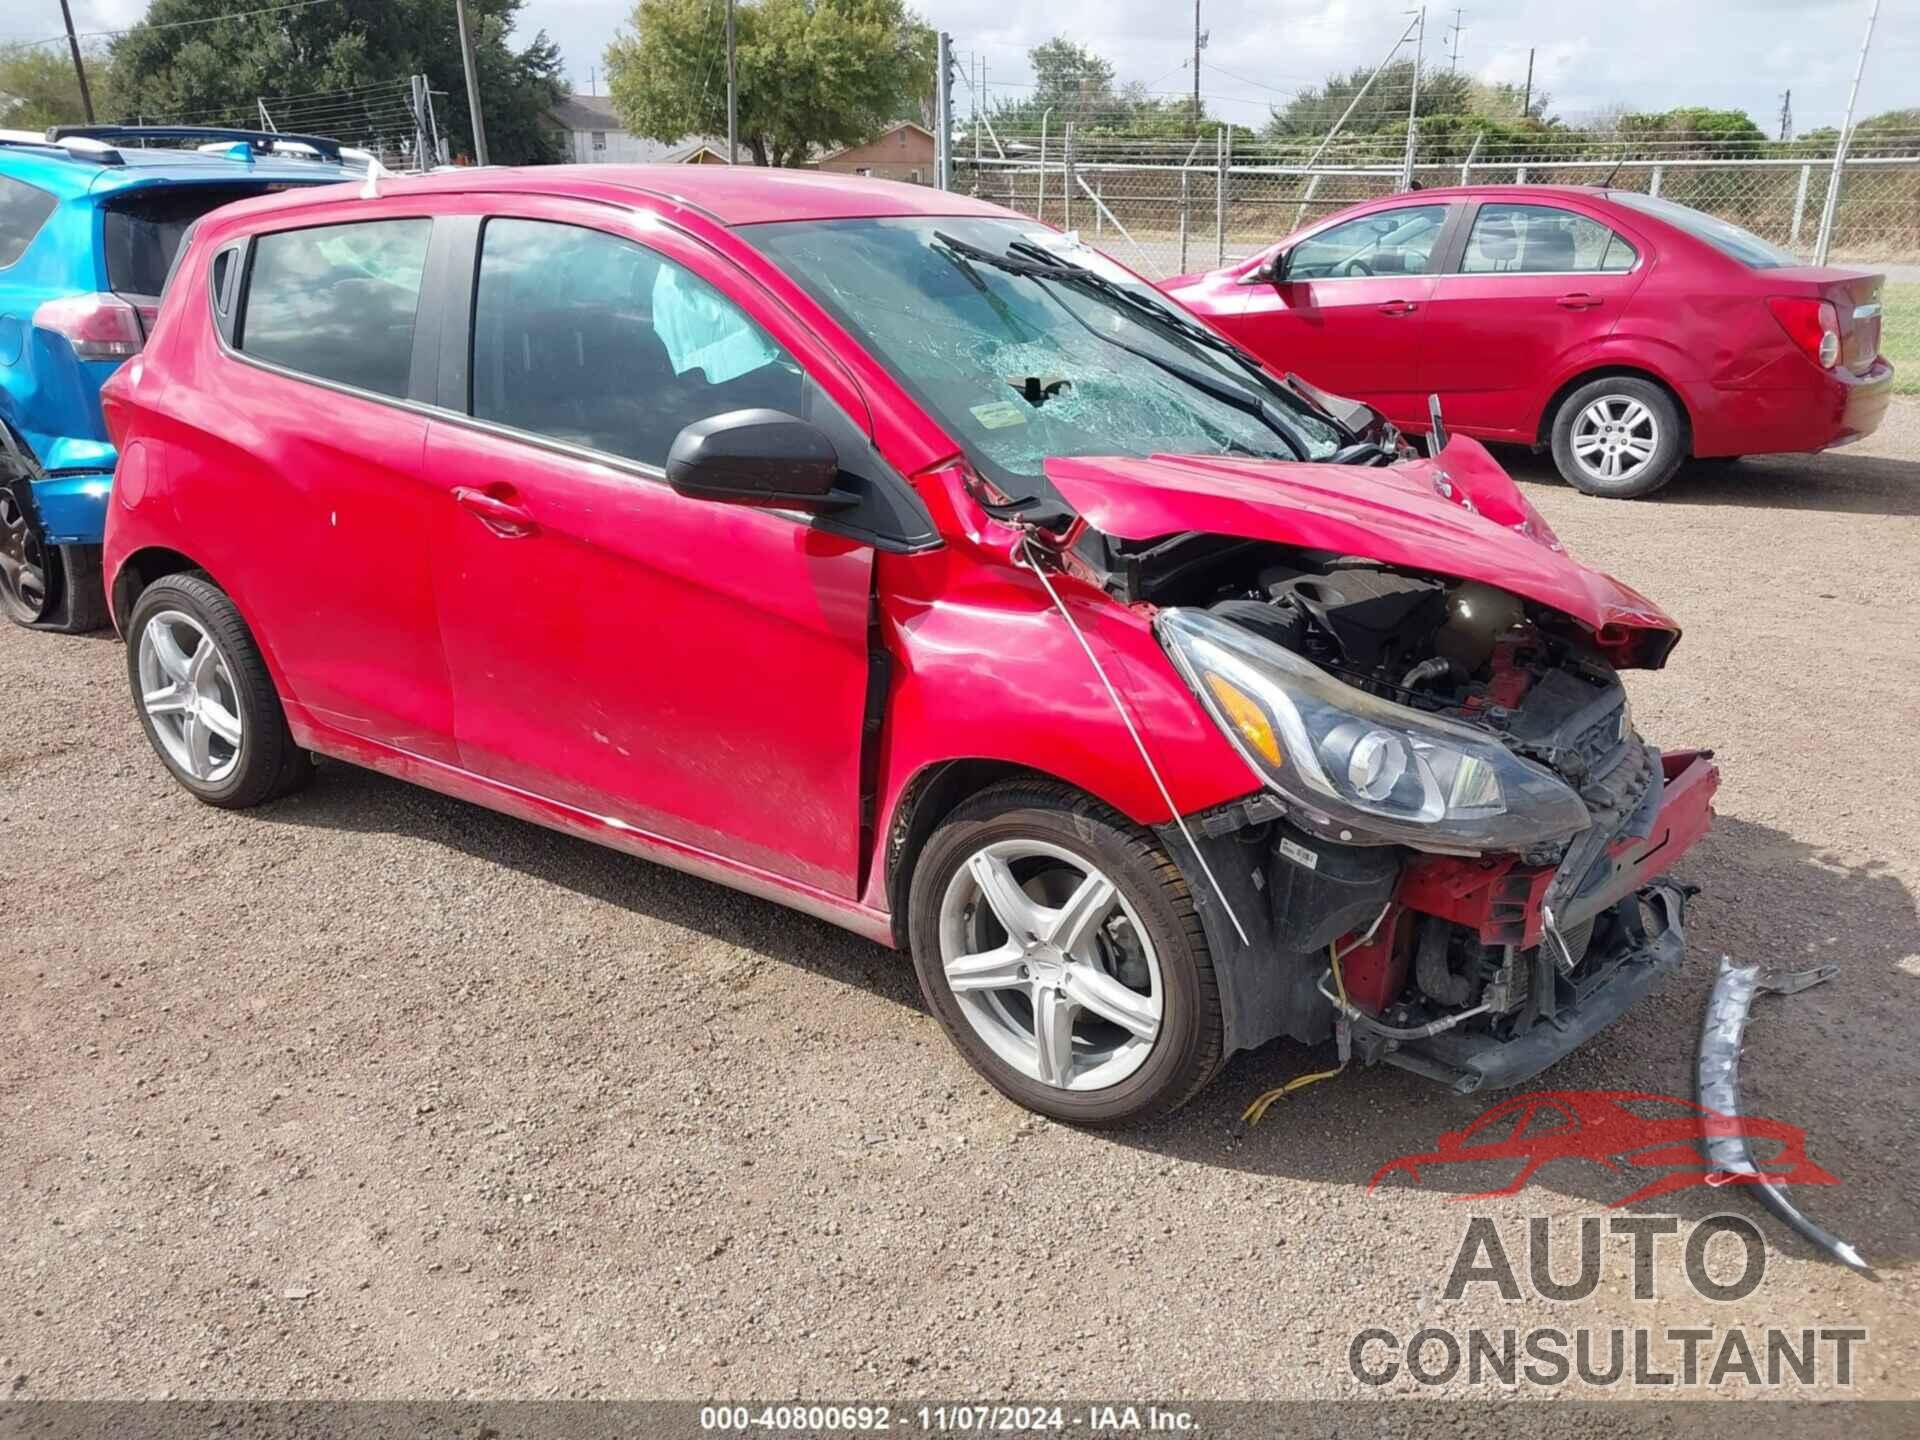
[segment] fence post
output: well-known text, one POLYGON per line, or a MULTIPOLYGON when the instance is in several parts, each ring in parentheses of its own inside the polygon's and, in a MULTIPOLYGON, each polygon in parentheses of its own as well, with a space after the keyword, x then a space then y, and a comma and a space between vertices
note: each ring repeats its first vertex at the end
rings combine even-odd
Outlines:
POLYGON ((1095 210, 1096 222, 1095 227, 1096 237, 1102 237, 1104 233, 1104 215, 1105 209, 1103 197, 1104 181, 1104 176, 1096 176, 1092 194, 1095 201, 1095 210))
POLYGON ((1179 262, 1177 274, 1186 274, 1188 269, 1188 255, 1191 200, 1190 193, 1190 167, 1183 167, 1180 176, 1180 201, 1178 231, 1179 243, 1179 262))
POLYGON ((1527 167, 1523 165, 1516 166, 1516 176, 1515 183, 1522 185, 1527 184, 1527 167))
POLYGON ((1074 126, 1070 121, 1065 127, 1063 158, 1063 230, 1072 231, 1072 206, 1074 182, 1074 126))
POLYGON ((1226 171, 1228 157, 1227 130, 1223 125, 1217 134, 1216 157, 1216 194, 1217 266, 1224 266, 1226 246, 1227 186, 1226 171))
POLYGON ((1474 161, 1484 139, 1484 131, 1475 134, 1468 153, 1460 168, 1459 182, 1463 187, 1470 183, 1470 172, 1474 161))
POLYGON ((1790 246, 1797 250, 1800 243, 1807 196, 1809 192, 1812 164, 1803 164, 1800 168, 1795 197, 1790 240, 1790 246))
POLYGON ((1651 168, 1649 180, 1649 194, 1653 197, 1660 196, 1664 167, 1656 165, 1651 168))

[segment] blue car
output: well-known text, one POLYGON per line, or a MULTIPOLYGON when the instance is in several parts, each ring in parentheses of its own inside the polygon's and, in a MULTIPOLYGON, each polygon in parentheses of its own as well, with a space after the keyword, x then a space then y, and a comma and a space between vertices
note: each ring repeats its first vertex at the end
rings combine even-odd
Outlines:
POLYGON ((321 137, 181 127, 58 127, 43 134, 0 130, 0 606, 14 623, 71 633, 97 628, 106 621, 99 557, 115 455, 102 423, 97 392, 123 360, 141 349, 172 261, 188 228, 200 215, 230 202, 269 191, 362 178, 370 159, 321 137))

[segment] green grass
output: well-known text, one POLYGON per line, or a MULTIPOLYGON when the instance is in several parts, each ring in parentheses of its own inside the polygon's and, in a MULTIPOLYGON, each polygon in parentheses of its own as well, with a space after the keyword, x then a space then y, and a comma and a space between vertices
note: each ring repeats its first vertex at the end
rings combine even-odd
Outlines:
POLYGON ((1883 290, 1882 351, 1895 367, 1895 392, 1920 394, 1920 283, 1886 284, 1883 290))

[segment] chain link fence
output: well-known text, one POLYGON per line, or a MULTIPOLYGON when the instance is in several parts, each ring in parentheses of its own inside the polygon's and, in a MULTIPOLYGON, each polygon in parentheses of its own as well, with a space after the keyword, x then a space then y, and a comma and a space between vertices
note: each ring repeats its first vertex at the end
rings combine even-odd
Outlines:
MULTIPOLYGON (((1186 141, 1084 140, 1072 135, 996 135, 976 153, 955 153, 953 188, 1071 230, 1153 280, 1209 270, 1259 251, 1309 221, 1354 203, 1404 190, 1407 168, 1402 158, 1382 156, 1373 162, 1310 166, 1276 147, 1245 146, 1236 153, 1225 132, 1186 141)), ((1658 195, 1733 222, 1812 262, 1833 173, 1832 154, 1756 159, 1673 156, 1619 160, 1544 155, 1483 159, 1472 149, 1456 159, 1420 155, 1410 173, 1425 189, 1458 183, 1603 185, 1658 195)), ((1843 164, 1828 245, 1828 263, 1884 272, 1883 350, 1896 365, 1899 389, 1920 394, 1920 156, 1852 155, 1843 164)))

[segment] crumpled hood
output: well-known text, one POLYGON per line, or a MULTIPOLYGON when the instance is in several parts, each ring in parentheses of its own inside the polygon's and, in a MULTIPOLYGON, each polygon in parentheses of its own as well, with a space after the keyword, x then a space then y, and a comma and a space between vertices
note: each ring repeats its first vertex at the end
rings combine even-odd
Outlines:
POLYGON ((1437 458, 1406 461, 1379 468, 1210 456, 1068 457, 1047 460, 1045 474, 1059 493, 1094 529, 1118 539, 1145 540, 1187 531, 1223 534, 1365 557, 1397 566, 1484 582, 1564 613, 1595 632, 1597 645, 1615 665, 1659 668, 1679 637, 1679 626, 1656 605, 1628 586, 1571 558, 1545 521, 1483 446, 1468 437, 1454 437, 1437 458))

